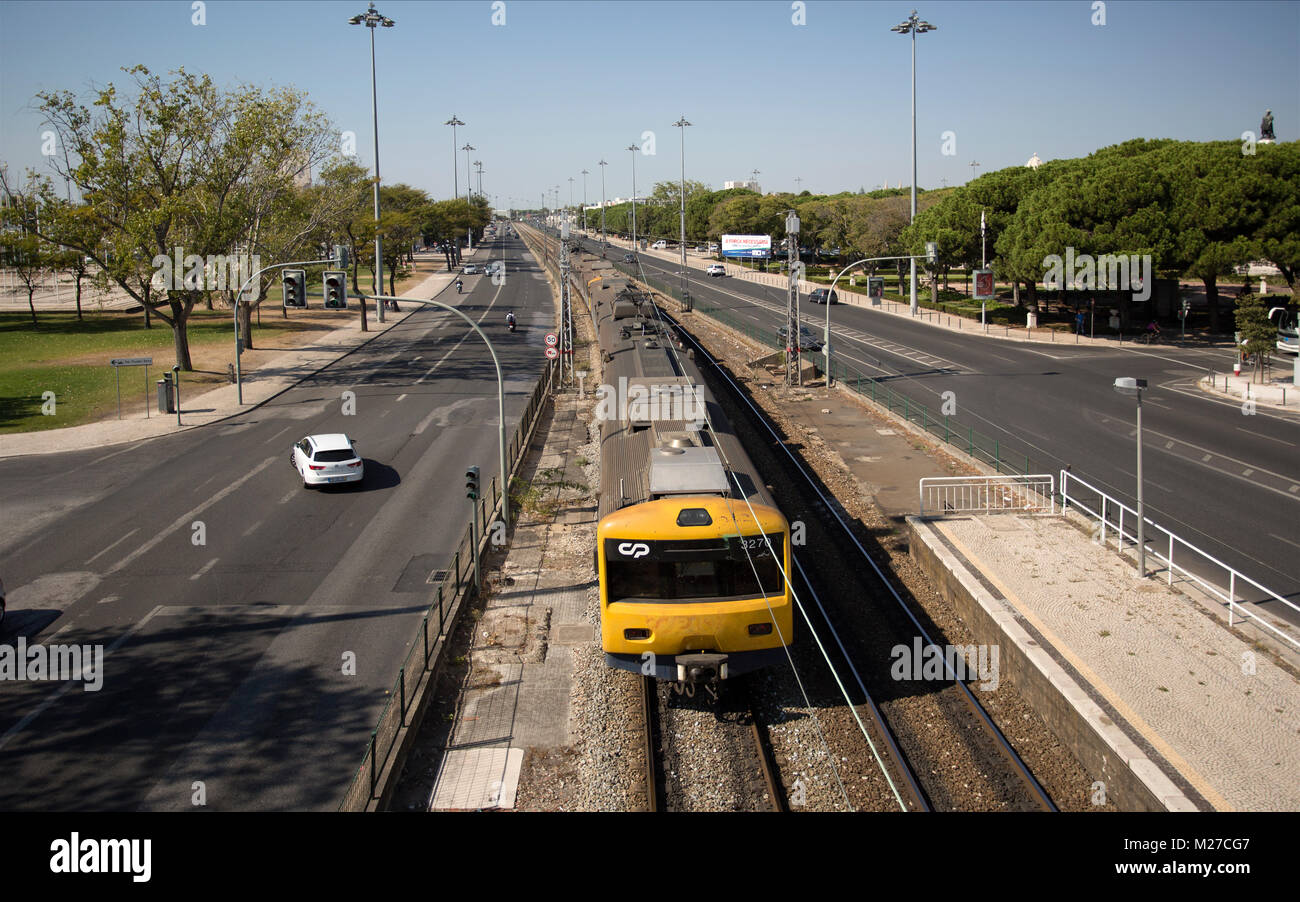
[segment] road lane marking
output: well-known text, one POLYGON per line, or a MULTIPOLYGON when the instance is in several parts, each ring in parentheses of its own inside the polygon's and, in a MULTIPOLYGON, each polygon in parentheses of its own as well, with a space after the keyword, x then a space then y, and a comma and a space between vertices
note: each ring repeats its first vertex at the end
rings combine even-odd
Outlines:
POLYGON ((278 504, 283 504, 288 502, 294 498, 300 493, 295 489, 288 492, 279 500, 278 504))
POLYGON ((293 426, 286 426, 265 441, 264 444, 269 444, 281 435, 290 430, 293 426))
POLYGON ((1234 427, 1239 431, 1245 432, 1255 437, 1261 438, 1280 443, 1292 447, 1297 447, 1296 443, 1266 435, 1253 430, 1245 429, 1241 427, 1234 427))
POLYGON ((1296 548, 1300 548, 1300 544, 1293 541, 1277 535, 1269 533, 1270 537, 1274 538, 1291 545, 1296 548))
POLYGON ((402 401, 406 396, 407 398, 407 393, 403 393, 396 398, 397 403, 398 402, 402 401))
POLYGON ((260 519, 254 523, 244 530, 241 537, 246 537, 256 530, 264 521, 260 519))
POLYGON ((217 562, 220 558, 214 558, 209 561, 197 572, 190 577, 190 581, 196 581, 209 571, 217 562))
POLYGON ((136 445, 132 444, 125 448, 118 451, 107 454, 90 462, 89 466, 93 466, 103 461, 135 449, 136 445))
POLYGON ((119 544, 125 541, 140 530, 138 527, 131 530, 97 554, 86 561, 87 567, 95 560, 102 556, 114 548, 119 544))
POLYGON ((204 502, 188 511, 156 534, 148 541, 121 560, 107 571, 106 575, 116 573, 155 547, 177 530, 187 526, 202 512, 235 491, 240 487, 269 466, 276 458, 270 457, 243 476, 204 502))
MULTIPOLYGON (((32 711, 0 737, 0 751, 4 748, 10 740, 25 728, 56 701, 76 685, 76 681, 64 681, 60 687, 32 711)), ((105 649, 105 656, 115 651, 126 641, 143 627, 157 614, 165 607, 160 604, 138 622, 134 626, 105 649)))
POLYGON ((1250 468, 1248 468, 1242 472, 1242 476, 1248 477, 1252 475, 1255 471, 1250 468))

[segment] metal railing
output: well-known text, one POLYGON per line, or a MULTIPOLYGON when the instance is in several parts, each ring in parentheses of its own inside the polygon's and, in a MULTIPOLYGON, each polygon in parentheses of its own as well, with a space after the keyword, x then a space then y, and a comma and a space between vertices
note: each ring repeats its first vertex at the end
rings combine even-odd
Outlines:
POLYGON ((921 515, 972 512, 990 513, 995 511, 1056 513, 1055 478, 1051 473, 1021 476, 970 476, 921 478, 919 482, 919 511, 921 515))
MULTIPOLYGON (((1252 620, 1299 649, 1300 639, 1275 627, 1261 616, 1243 607, 1239 601, 1243 584, 1258 591, 1258 601, 1277 601, 1300 613, 1299 606, 1181 538, 1144 516, 1146 555, 1165 564, 1167 584, 1172 586, 1175 572, 1229 606, 1229 626, 1235 625, 1236 617, 1252 620), (1226 579, 1226 587, 1192 571, 1192 564, 1208 565, 1220 571, 1226 579)), ((1062 469, 1060 480, 1061 509, 1064 514, 1072 505, 1093 521, 1094 539, 1103 545, 1107 545, 1107 532, 1114 532, 1118 537, 1116 551, 1123 553, 1126 543, 1135 547, 1138 539, 1125 526, 1136 529, 1137 512, 1076 475, 1062 469)))
MULTIPOLYGON (((502 503, 507 503, 497 477, 493 477, 490 488, 477 502, 477 522, 485 527, 476 530, 473 519, 468 523, 443 579, 438 584, 435 597, 424 616, 410 650, 400 666, 388 700, 371 734, 360 765, 339 806, 341 811, 362 811, 381 793, 379 780, 392 755, 402 728, 408 726, 418 691, 436 666, 441 643, 449 634, 448 616, 457 611, 457 604, 477 591, 474 568, 474 547, 486 548, 490 526, 502 503)), ((555 366, 549 361, 523 412, 510 444, 508 457, 510 474, 514 473, 527 448, 529 435, 553 387, 555 366)))

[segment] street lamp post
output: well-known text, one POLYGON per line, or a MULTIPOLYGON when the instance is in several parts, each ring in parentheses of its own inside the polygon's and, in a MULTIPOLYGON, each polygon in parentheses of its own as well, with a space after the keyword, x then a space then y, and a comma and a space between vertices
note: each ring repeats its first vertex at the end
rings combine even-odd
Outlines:
POLYGON ((603 159, 598 162, 601 168, 601 220, 602 242, 602 250, 607 247, 606 225, 605 218, 606 195, 605 186, 605 168, 608 164, 603 159))
POLYGON ((483 170, 481 161, 476 160, 474 163, 476 173, 478 177, 478 193, 481 198, 483 196, 482 181, 483 170))
POLYGON ((465 123, 457 118, 453 113, 453 117, 443 124, 453 127, 453 177, 454 189, 453 198, 459 198, 458 179, 458 173, 456 157, 457 150, 456 127, 465 125, 465 123))
MULTIPOLYGON (((1145 550, 1142 447, 1142 391, 1147 388, 1147 380, 1130 377, 1115 378, 1114 389, 1122 394, 1136 396, 1136 446, 1137 514, 1137 570, 1139 578, 1145 578, 1145 550)), ((1123 536, 1121 532, 1120 539, 1122 545, 1123 536)))
POLYGON ((686 250, 685 215, 684 158, 684 142, 685 128, 693 125, 682 116, 673 125, 681 130, 681 157, 680 204, 680 261, 681 271, 680 282, 681 300, 684 309, 688 310, 692 307, 689 302, 686 250))
POLYGON ((509 524, 509 493, 506 448, 506 432, 504 412, 504 383, 498 357, 492 344, 477 323, 459 309, 439 301, 405 296, 396 297, 381 296, 376 298, 377 302, 399 301, 404 303, 429 305, 455 314, 465 321, 484 341, 491 355, 495 368, 498 385, 499 457, 501 469, 501 488, 503 495, 502 514, 503 522, 508 530, 509 524))
MULTIPOLYGON (((911 35, 912 79, 911 105, 912 111, 912 175, 910 221, 914 221, 917 211, 917 162, 916 139, 916 34, 936 30, 936 26, 919 19, 914 9, 908 19, 890 29, 895 32, 911 35)), ((917 291, 917 274, 916 261, 913 257, 910 264, 910 313, 915 316, 918 310, 917 291)))
POLYGON ((632 250, 635 255, 638 251, 636 236, 636 169, 635 165, 636 153, 639 149, 638 145, 632 144, 627 149, 632 152, 632 167, 633 171, 632 192, 632 250))
POLYGON ((976 178, 978 169, 982 164, 977 161, 972 161, 968 164, 972 169, 972 175, 971 179, 972 181, 976 178))
MULTIPOLYGON (((375 246, 375 259, 373 271, 375 291, 376 296, 382 292, 382 238, 379 230, 380 218, 380 172, 377 115, 377 96, 374 34, 376 27, 392 28, 396 22, 378 13, 372 1, 367 12, 349 18, 349 24, 356 25, 364 24, 369 30, 372 55, 372 110, 374 138, 375 176, 373 195, 374 218, 376 227, 375 246)), ((385 321, 382 305, 377 308, 378 319, 381 324, 385 321)))

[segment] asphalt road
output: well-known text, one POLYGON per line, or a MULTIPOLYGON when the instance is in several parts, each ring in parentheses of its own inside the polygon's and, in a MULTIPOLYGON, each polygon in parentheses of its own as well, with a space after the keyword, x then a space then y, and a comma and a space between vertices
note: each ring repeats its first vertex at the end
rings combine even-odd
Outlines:
MULTIPOLYGON (((1147 518, 1297 604, 1300 596, 1300 417, 1257 407, 1255 415, 1244 415, 1241 404, 1213 398, 1195 388, 1197 378, 1211 367, 1220 372, 1230 368, 1229 351, 1154 347, 1098 348, 1033 345, 944 330, 865 308, 833 304, 830 309, 833 351, 838 358, 938 413, 949 390, 956 404, 955 419, 999 440, 1004 457, 1014 460, 1028 456, 1033 473, 1056 473, 1065 468, 1127 504, 1136 504, 1135 401, 1112 389, 1118 376, 1146 377, 1150 387, 1143 399, 1144 496, 1147 518)), ((785 323, 785 291, 734 278, 710 278, 692 269, 692 295, 773 333, 785 323)), ((677 286, 678 264, 642 253, 639 263, 649 277, 677 286)), ((803 301, 802 322, 820 338, 827 308, 803 301)), ((1275 602, 1264 607, 1291 622, 1300 621, 1298 613, 1275 602)), ((609 259, 622 262, 623 248, 610 248, 609 259)), ((1198 565, 1198 573, 1223 572, 1211 565, 1198 565)), ((598 252, 599 241, 586 243, 598 252)))
MULTIPOLYGON (((0 701, 0 810, 189 810, 200 782, 210 810, 333 810, 342 798, 433 593, 425 581, 430 570, 447 568, 470 514, 463 490, 465 467, 480 465, 485 488, 498 471, 496 379, 490 356, 478 337, 451 313, 425 309, 264 406, 219 424, 122 448, 0 460, 0 490, 7 512, 0 534, 0 562, 11 605, 0 642, 104 645, 103 689, 86 693, 80 683, 4 682, 0 701), (362 485, 305 490, 289 462, 290 445, 305 434, 344 431, 357 440, 367 472, 362 485), (355 415, 343 415, 342 395, 356 392, 355 415), (356 675, 343 673, 348 655, 355 656, 356 675)), ((507 279, 497 286, 486 276, 465 276, 465 296, 446 289, 438 296, 481 323, 498 350, 506 377, 506 426, 512 431, 544 365, 544 335, 555 321, 549 286, 518 238, 496 243, 491 256, 507 258, 507 279), (504 321, 510 308, 519 316, 520 332, 508 335, 504 321)))

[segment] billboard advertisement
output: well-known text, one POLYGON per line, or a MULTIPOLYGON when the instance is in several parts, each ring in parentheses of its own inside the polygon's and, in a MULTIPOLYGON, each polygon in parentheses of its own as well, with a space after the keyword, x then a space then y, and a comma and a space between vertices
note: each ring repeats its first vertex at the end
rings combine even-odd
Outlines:
POLYGON ((771 258, 771 237, 766 235, 721 235, 721 255, 725 257, 746 258, 771 258))
POLYGON ((988 270, 976 270, 974 273, 974 298, 984 300, 992 299, 995 297, 994 278, 992 271, 988 270))

